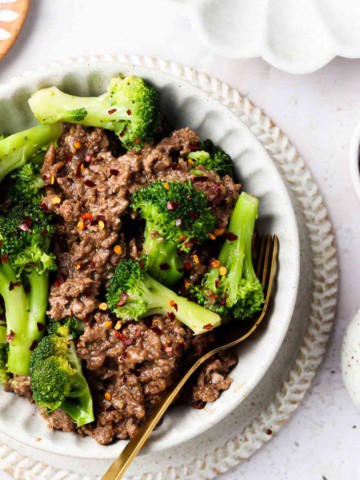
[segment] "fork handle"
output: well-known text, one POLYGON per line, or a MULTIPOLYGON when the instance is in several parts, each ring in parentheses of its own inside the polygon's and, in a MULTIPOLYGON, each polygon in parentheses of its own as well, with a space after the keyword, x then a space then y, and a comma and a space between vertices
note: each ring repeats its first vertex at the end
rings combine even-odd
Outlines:
POLYGON ((127 445, 116 460, 113 463, 102 478, 102 480, 118 480, 122 478, 132 462, 156 426, 180 391, 192 374, 205 360, 199 359, 193 366, 177 383, 165 396, 150 416, 144 423, 133 438, 129 441, 127 445))

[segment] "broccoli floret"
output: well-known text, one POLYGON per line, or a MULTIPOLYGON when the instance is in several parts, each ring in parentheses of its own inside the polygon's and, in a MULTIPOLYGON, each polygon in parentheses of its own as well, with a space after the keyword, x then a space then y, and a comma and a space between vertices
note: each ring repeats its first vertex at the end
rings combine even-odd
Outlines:
POLYGON ((182 262, 178 254, 178 250, 189 251, 194 241, 199 243, 207 239, 216 226, 217 221, 211 210, 209 202, 205 194, 195 189, 190 182, 183 183, 176 181, 171 183, 159 181, 154 181, 148 186, 137 191, 133 194, 131 204, 132 208, 139 211, 142 217, 146 220, 144 250, 147 257, 147 269, 151 275, 163 284, 170 286, 177 282, 183 275, 182 269, 182 262))
POLYGON ((49 334, 54 334, 62 336, 66 336, 66 332, 70 332, 71 336, 75 339, 79 337, 80 335, 84 333, 84 323, 79 319, 75 317, 67 317, 60 322, 49 319, 48 323, 48 327, 47 329, 49 334))
POLYGON ((42 338, 45 322, 45 314, 48 302, 48 281, 49 271, 56 269, 54 256, 49 253, 49 245, 54 228, 50 221, 50 217, 41 210, 39 205, 21 200, 16 203, 11 204, 11 208, 0 214, 0 293, 5 305, 6 321, 9 346, 8 363, 8 368, 11 373, 22 375, 28 375, 31 354, 36 344, 42 338))
POLYGON ((52 125, 39 125, 29 129, 9 136, 0 140, 0 182, 10 173, 16 169, 21 167, 27 163, 31 157, 39 151, 43 147, 55 142, 62 133, 62 123, 56 123, 52 125))
POLYGON ((5 189, 8 198, 16 202, 16 203, 22 201, 39 205, 41 200, 42 195, 41 191, 44 187, 44 182, 40 172, 41 164, 28 163, 14 172, 10 177, 9 182, 9 187, 5 189))
POLYGON ((33 352, 30 365, 30 378, 35 403, 51 412, 60 408, 70 416, 79 427, 94 421, 92 396, 88 385, 83 373, 81 363, 77 355, 72 330, 76 323, 73 319, 63 322, 56 322, 59 326, 51 325, 49 335, 43 338, 33 352))
POLYGON ((144 142, 151 141, 160 121, 159 99, 156 90, 139 77, 130 76, 125 78, 118 76, 111 80, 107 92, 98 97, 78 97, 66 94, 54 87, 39 90, 29 99, 29 104, 36 118, 42 123, 49 124, 59 121, 82 124, 88 126, 104 128, 115 132, 126 149, 143 147, 144 142))
POLYGON ((196 334, 200 334, 219 326, 221 322, 219 315, 204 308, 175 293, 148 275, 137 261, 128 259, 121 261, 116 268, 108 289, 106 297, 109 309, 120 319, 124 321, 138 320, 145 317, 157 314, 169 315, 173 315, 180 321, 186 325, 196 334))
POLYGON ((188 157, 190 159, 194 162, 194 170, 199 165, 203 165, 207 170, 211 170, 216 172, 221 177, 228 175, 233 178, 234 176, 234 169, 232 160, 230 156, 226 153, 219 147, 215 145, 210 139, 208 139, 200 145, 200 150, 196 151, 190 153, 188 157))
POLYGON ((8 354, 7 353, 6 324, 0 320, 0 383, 1 385, 5 385, 9 379, 10 378, 7 369, 7 358, 8 354))
POLYGON ((230 316, 243 320, 251 317, 262 309, 264 302, 263 288, 256 275, 252 261, 252 240, 255 222, 258 214, 258 200, 253 196, 243 192, 238 199, 230 220, 227 238, 222 248, 218 259, 221 266, 212 269, 205 276, 201 286, 195 286, 191 288, 191 293, 199 303, 223 316, 230 316))

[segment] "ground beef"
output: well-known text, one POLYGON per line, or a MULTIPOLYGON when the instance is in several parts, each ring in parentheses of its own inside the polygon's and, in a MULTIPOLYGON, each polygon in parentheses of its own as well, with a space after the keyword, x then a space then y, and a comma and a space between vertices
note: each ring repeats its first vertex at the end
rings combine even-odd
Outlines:
POLYGON ((8 392, 13 392, 17 395, 28 398, 32 402, 32 392, 30 378, 29 376, 12 375, 14 376, 5 384, 4 390, 8 392))
MULTIPOLYGON (((57 258, 58 270, 55 278, 51 279, 49 303, 49 315, 56 320, 73 315, 85 320, 85 331, 75 344, 94 398, 95 422, 77 429, 70 417, 60 410, 50 413, 40 412, 52 428, 92 436, 103 446, 115 439, 125 439, 133 436, 146 417, 156 405, 184 368, 212 347, 216 339, 216 331, 194 337, 189 329, 175 319, 157 315, 143 321, 122 324, 106 312, 99 312, 99 304, 104 301, 103 292, 111 272, 122 257, 140 258, 143 238, 144 222, 128 209, 133 192, 153 181, 191 181, 195 188, 204 192, 217 219, 217 229, 225 229, 241 187, 228 176, 222 178, 201 166, 197 167, 204 175, 194 175, 187 159, 190 152, 197 148, 199 141, 197 134, 188 127, 175 131, 155 145, 146 145, 138 151, 132 150, 119 157, 120 148, 103 129, 66 125, 57 147, 48 149, 41 172, 46 186, 46 194, 42 201, 42 208, 54 216, 57 232, 52 248, 57 258)), ((188 400, 195 408, 202 408, 206 402, 215 400, 231 383, 228 373, 237 360, 232 353, 223 353, 209 360, 199 372, 188 392, 188 400)), ((195 245, 189 254, 182 253, 185 269, 183 294, 187 296, 186 283, 198 282, 209 267, 211 259, 217 256, 221 241, 210 239, 201 246, 195 245)), ((31 387, 28 377, 17 377, 7 383, 6 388, 31 399, 31 387)))

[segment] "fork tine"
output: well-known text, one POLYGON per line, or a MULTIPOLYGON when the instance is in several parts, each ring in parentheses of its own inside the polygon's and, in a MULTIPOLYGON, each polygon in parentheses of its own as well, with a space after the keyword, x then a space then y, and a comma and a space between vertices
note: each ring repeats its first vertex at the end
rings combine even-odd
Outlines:
MULTIPOLYGON (((265 280, 264 287, 266 298, 265 302, 266 308, 270 298, 272 292, 273 284, 274 279, 276 271, 277 258, 279 245, 279 241, 277 235, 274 235, 271 240, 271 251, 269 252, 268 263, 266 267, 266 275, 265 280)), ((265 275, 265 268, 264 273, 265 275)))
POLYGON ((259 242, 257 257, 257 261, 256 274, 259 279, 260 279, 262 269, 264 262, 264 258, 266 241, 266 237, 265 235, 261 235, 259 242))
POLYGON ((265 257, 263 263, 262 261, 263 266, 262 275, 258 277, 261 278, 261 283, 263 287, 265 287, 268 274, 268 270, 269 268, 272 249, 272 239, 271 235, 267 235, 266 238, 265 257))

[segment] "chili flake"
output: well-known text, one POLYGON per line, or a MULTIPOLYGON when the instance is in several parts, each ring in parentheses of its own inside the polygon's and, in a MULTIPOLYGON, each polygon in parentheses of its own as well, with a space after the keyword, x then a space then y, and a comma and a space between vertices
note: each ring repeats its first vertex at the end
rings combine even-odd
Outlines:
POLYGON ((112 326, 113 325, 111 321, 109 320, 104 322, 104 326, 106 329, 110 329, 112 326))
POLYGON ((216 238, 216 236, 214 234, 210 233, 208 234, 210 239, 213 240, 217 239, 216 238))
POLYGON ((219 268, 220 266, 221 265, 219 260, 215 259, 216 260, 212 260, 211 263, 211 267, 214 268, 219 268))
POLYGON ((95 183, 89 180, 87 180, 84 182, 85 186, 90 187, 94 187, 95 185, 95 183))
POLYGON ((108 114, 111 115, 117 111, 117 109, 115 108, 111 108, 113 109, 108 110, 108 114))
POLYGON ((225 232, 225 228, 216 228, 214 232, 215 236, 220 236, 224 234, 225 232))
POLYGON ((39 342, 37 341, 39 340, 33 340, 33 341, 30 347, 29 348, 30 351, 34 351, 34 350, 37 346, 39 342))
POLYGON ((222 276, 226 275, 227 271, 226 267, 222 266, 221 266, 219 270, 220 275, 222 276))
POLYGON ((61 200, 59 196, 55 196, 51 199, 51 203, 54 205, 60 204, 61 202, 61 200))
POLYGON ((112 397, 111 393, 110 392, 106 392, 104 395, 105 399, 108 401, 110 401, 112 397))
POLYGON ((164 187, 167 191, 168 189, 169 191, 170 187, 168 182, 164 182, 164 187))
POLYGON ((3 263, 7 263, 8 261, 8 256, 7 254, 3 254, 1 257, 1 262, 3 263))
POLYGON ((117 255, 121 255, 123 251, 121 246, 119 245, 115 245, 114 249, 114 253, 117 255))
POLYGON ((166 208, 169 210, 175 210, 179 208, 180 206, 180 204, 178 202, 168 201, 166 205, 166 208))
POLYGON ((212 330, 213 328, 211 324, 208 324, 204 326, 203 329, 208 330, 212 330))
POLYGON ((103 302, 99 304, 98 308, 103 311, 106 311, 108 307, 106 302, 103 302))
POLYGON ((119 322, 118 320, 114 328, 114 329, 118 331, 119 330, 121 329, 123 323, 119 320, 119 322))
POLYGON ((199 255, 194 254, 193 256, 192 254, 193 261, 196 262, 194 263, 199 265, 200 264, 200 260, 198 256, 199 255))
POLYGON ((174 308, 177 312, 178 311, 178 307, 177 303, 173 300, 170 300, 170 307, 174 308))
POLYGON ((226 239, 230 241, 234 241, 238 239, 238 236, 234 234, 231 232, 227 232, 226 235, 226 239))
POLYGON ((79 264, 76 264, 76 270, 80 270, 82 266, 81 263, 77 263, 79 264))
POLYGON ((169 319, 171 320, 175 320, 175 318, 176 318, 174 313, 172 312, 168 312, 168 314, 167 314, 169 319))
POLYGON ((14 333, 11 329, 10 332, 7 336, 6 338, 8 342, 12 341, 13 340, 15 336, 15 331, 14 333))
POLYGON ((82 146, 82 144, 77 140, 76 140, 73 145, 75 149, 80 149, 82 146))
POLYGON ((82 231, 83 229, 84 231, 85 225, 83 221, 79 221, 77 225, 77 228, 82 231))
POLYGON ((93 220, 93 216, 88 212, 85 213, 81 215, 81 220, 85 221, 88 220, 91 222, 93 220))

